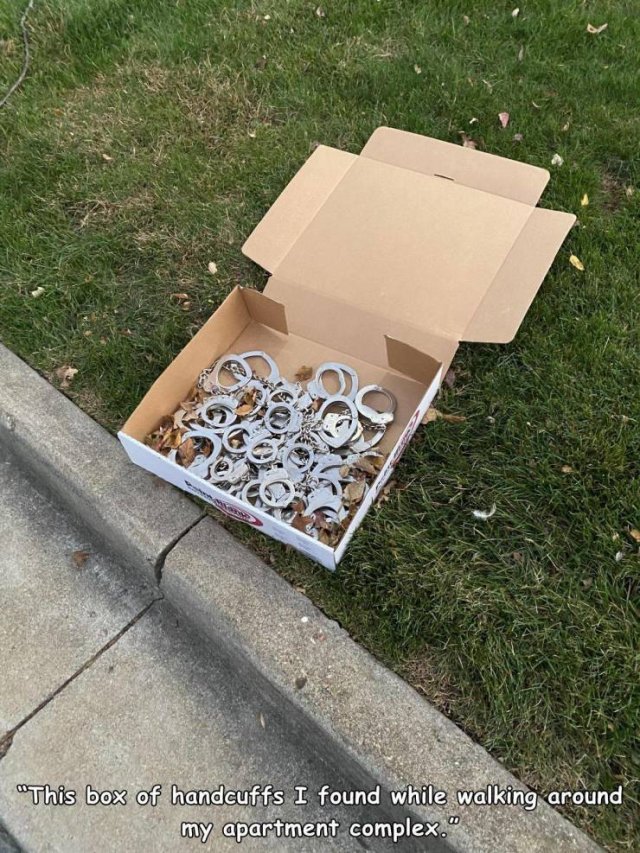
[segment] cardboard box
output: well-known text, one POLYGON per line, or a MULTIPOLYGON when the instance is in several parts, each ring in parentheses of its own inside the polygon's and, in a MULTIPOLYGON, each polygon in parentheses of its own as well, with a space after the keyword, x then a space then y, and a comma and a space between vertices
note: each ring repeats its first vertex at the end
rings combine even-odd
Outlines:
POLYGON ((230 515, 293 547, 330 569, 336 568, 352 536, 382 489, 433 399, 460 341, 505 343, 513 338, 574 219, 574 215, 535 207, 550 175, 546 170, 414 134, 383 127, 374 132, 359 156, 319 145, 245 242, 243 252, 272 274, 263 293, 237 287, 149 390, 120 432, 120 439, 131 460, 175 485, 198 496, 230 515), (389 457, 339 544, 334 549, 244 503, 145 446, 144 437, 183 400, 202 370, 224 353, 262 349, 274 357, 284 375, 291 379, 302 364, 317 365, 328 360, 348 363, 357 370, 362 384, 376 383, 390 389, 398 399, 396 418, 379 447, 389 457))

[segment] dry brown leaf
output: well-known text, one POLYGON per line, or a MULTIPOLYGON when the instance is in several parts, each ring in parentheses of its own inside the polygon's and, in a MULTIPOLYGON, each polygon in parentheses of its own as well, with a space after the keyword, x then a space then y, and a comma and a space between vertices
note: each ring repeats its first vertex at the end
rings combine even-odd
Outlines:
POLYGON ((378 471, 374 465, 369 457, 362 457, 355 462, 353 467, 363 472, 372 476, 376 475, 378 471))
POLYGON ((338 544, 350 522, 351 518, 348 518, 339 525, 334 525, 330 534, 329 546, 334 547, 338 544))
POLYGON ((311 516, 307 516, 296 513, 291 523, 294 528, 302 532, 306 532, 307 527, 312 523, 313 519, 311 516))
POLYGON ((313 370, 311 366, 302 365, 299 369, 295 374, 295 378, 300 382, 309 380, 313 374, 313 370))
POLYGON ((640 544, 640 530, 636 529, 637 528, 633 528, 628 531, 629 535, 633 540, 635 542, 639 544, 640 544))
POLYGON ((173 429, 167 432, 162 443, 162 449, 175 449, 179 447, 182 442, 182 431, 179 429, 173 429))
POLYGON ((244 417, 252 412, 255 406, 255 402, 257 397, 257 389, 254 388, 249 390, 244 393, 235 411, 235 414, 240 417, 244 417))
POLYGON ((601 33, 608 28, 608 23, 605 23, 599 26, 595 26, 588 22, 587 29, 588 34, 596 35, 601 33))
POLYGON ((331 531, 331 525, 328 521, 325 514, 321 511, 317 511, 313 513, 313 523, 316 528, 331 531))
POLYGON ((369 456, 368 458, 372 463, 378 472, 382 469, 385 463, 387 458, 386 454, 380 453, 373 456, 369 456))
POLYGON ((77 550, 72 553, 72 559, 76 568, 80 569, 84 566, 91 552, 87 550, 77 550))
POLYGON ((178 408, 175 412, 172 417, 172 425, 174 429, 180 429, 184 427, 184 420, 187 415, 186 409, 182 408, 178 408))
POLYGON ((345 478, 349 476, 351 469, 352 468, 348 465, 344 465, 339 468, 339 473, 341 478, 345 478))
POLYGON ((585 268, 583 264, 580 260, 576 255, 571 255, 569 259, 571 265, 580 271, 584 271, 585 268))
POLYGON ((78 369, 73 367, 70 365, 63 365, 54 371, 54 372, 60 383, 60 388, 68 388, 78 371, 78 369))
POLYGON ((157 432, 153 432, 145 437, 145 443, 152 448, 155 452, 160 452, 162 446, 163 436, 157 432))
POLYGON ((177 300, 178 302, 182 302, 189 299, 190 298, 188 293, 171 293, 170 296, 173 299, 177 300))
POLYGON ((173 428, 173 419, 171 415, 164 415, 161 419, 158 425, 157 430, 160 432, 165 433, 173 428))
POLYGON ((343 498, 345 502, 351 505, 360 503, 364 495, 366 487, 366 483, 364 480, 360 480, 349 483, 345 488, 343 494, 343 498))
POLYGON ((467 135, 464 131, 459 131, 460 135, 462 139, 462 146, 468 148, 477 149, 477 142, 467 135))
POLYGON ((427 412, 424 419, 424 423, 430 423, 435 421, 441 417, 442 413, 434 407, 430 407, 427 412))
POLYGON ((193 461, 196 454, 196 446, 193 438, 189 438, 180 444, 177 450, 177 456, 183 466, 188 467, 193 461))
POLYGON ((383 504, 389 500, 390 492, 395 488, 397 484, 397 480, 389 480, 387 484, 383 488, 377 500, 377 504, 383 504))
POLYGON ((574 473, 574 469, 569 465, 565 464, 561 468, 562 473, 567 474, 569 474, 574 473))
POLYGON ((441 419, 449 423, 460 423, 466 421, 466 417, 465 416, 443 413, 434 407, 430 407, 425 417, 425 423, 429 423, 441 419))
POLYGON ((507 127, 509 123, 510 119, 510 115, 507 111, 503 111, 498 114, 499 121, 503 129, 507 127))

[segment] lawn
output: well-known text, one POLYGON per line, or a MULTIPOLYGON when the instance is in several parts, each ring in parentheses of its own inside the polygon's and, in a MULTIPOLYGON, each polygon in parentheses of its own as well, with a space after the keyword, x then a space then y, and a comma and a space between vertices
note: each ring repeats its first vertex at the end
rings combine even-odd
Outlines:
MULTIPOLYGON (((382 0, 219 2, 212 0, 41 0, 29 15, 32 55, 28 78, 0 113, 0 339, 59 385, 56 369, 70 364, 78 371, 65 393, 99 421, 115 431, 151 383, 236 283, 262 288, 266 275, 241 255, 240 244, 318 142, 358 152, 374 128, 386 124, 460 143, 464 132, 482 149, 551 169, 544 204, 579 216, 514 343, 506 346, 462 345, 436 406, 465 419, 456 424, 440 419, 420 430, 398 470, 399 487, 369 515, 335 576, 243 528, 233 529, 384 662, 393 667, 516 774, 536 790, 626 787, 623 807, 574 809, 565 813, 610 850, 638 849, 638 546, 630 532, 640 527, 640 297, 638 288, 640 25, 637 0, 524 0, 515 14, 515 2, 382 0), (489 521, 477 520, 472 511, 497 508, 489 521), (506 129, 497 118, 504 110, 511 115, 506 129), (573 253, 585 269, 568 262, 573 253)), ((14 80, 21 65, 20 0, 0 3, 0 92, 14 80)))

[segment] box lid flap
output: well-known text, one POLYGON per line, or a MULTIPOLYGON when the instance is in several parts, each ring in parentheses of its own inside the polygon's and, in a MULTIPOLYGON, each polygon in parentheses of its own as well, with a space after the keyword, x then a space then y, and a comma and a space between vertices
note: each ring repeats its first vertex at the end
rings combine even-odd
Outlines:
POLYGON ((357 155, 319 145, 285 188, 243 245, 242 250, 245 255, 268 271, 273 272, 279 263, 316 214, 352 164, 357 159, 357 155))
MULTIPOLYGON (((442 339, 499 342, 512 338, 575 217, 533 207, 549 176, 545 170, 383 127, 372 136, 360 157, 321 146, 314 152, 245 243, 242 251, 286 282, 303 287, 310 296, 320 296, 340 306, 343 312, 358 307, 384 318, 390 326, 407 325, 442 339)), ((313 301, 308 301, 308 311, 313 314, 313 301)))
POLYGON ((513 339, 545 276, 548 271, 559 248, 576 219, 574 215, 557 211, 535 208, 529 219, 467 327, 464 334, 464 340, 470 342, 507 343, 513 339))
POLYGON ((361 152, 363 156, 429 175, 437 175, 454 181, 458 183, 534 206, 538 201, 551 176, 546 169, 417 134, 386 127, 379 127, 373 133, 361 152))

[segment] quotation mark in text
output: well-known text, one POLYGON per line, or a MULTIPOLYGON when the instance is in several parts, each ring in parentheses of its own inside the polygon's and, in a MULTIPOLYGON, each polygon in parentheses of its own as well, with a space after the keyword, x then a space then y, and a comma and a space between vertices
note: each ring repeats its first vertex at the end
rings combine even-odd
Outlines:
MULTIPOLYGON (((459 824, 460 820, 459 816, 449 816, 448 821, 449 825, 455 825, 459 824)), ((443 831, 443 832, 440 833, 440 837, 445 838, 447 837, 447 833, 443 831)))

